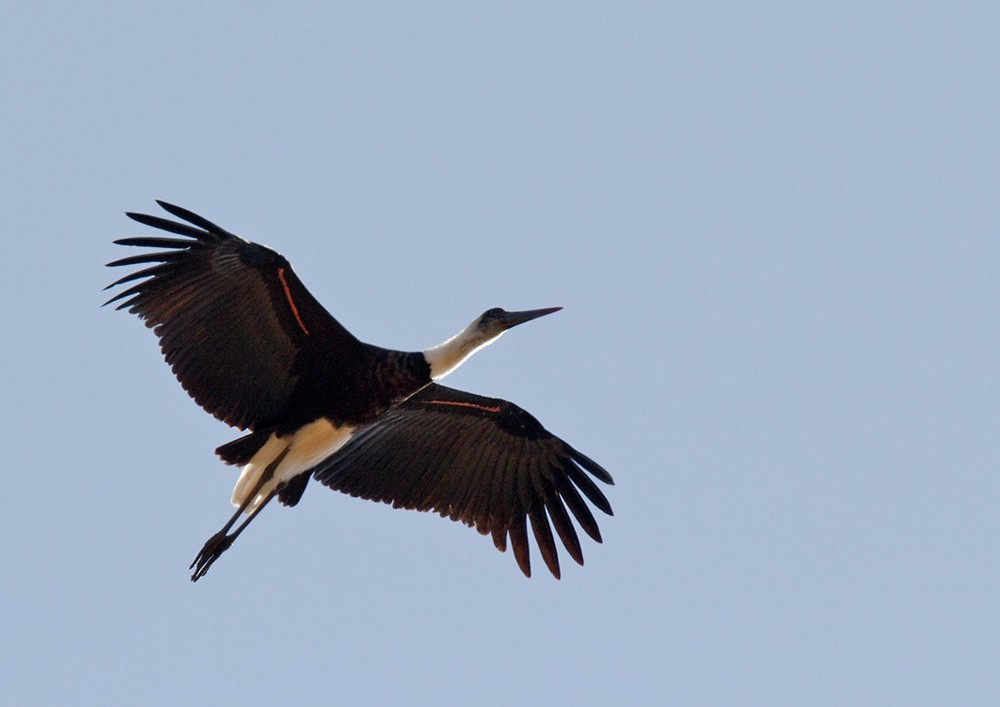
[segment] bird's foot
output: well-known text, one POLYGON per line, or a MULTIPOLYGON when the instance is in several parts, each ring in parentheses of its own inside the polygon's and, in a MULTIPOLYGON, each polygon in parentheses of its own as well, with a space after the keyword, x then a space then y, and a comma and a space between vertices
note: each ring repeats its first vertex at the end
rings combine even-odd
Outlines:
POLYGON ((231 545, 236 535, 227 535, 225 531, 220 531, 209 538, 189 568, 194 570, 191 579, 194 583, 206 574, 211 566, 231 545))

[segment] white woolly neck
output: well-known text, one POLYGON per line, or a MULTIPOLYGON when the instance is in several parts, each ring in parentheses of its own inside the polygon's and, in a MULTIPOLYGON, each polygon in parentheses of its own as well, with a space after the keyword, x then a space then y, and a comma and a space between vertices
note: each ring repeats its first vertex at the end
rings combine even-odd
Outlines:
POLYGON ((446 341, 422 352, 431 370, 431 379, 436 380, 442 378, 453 371, 463 363, 467 358, 480 349, 496 340, 500 335, 489 337, 478 327, 479 319, 465 329, 446 341))

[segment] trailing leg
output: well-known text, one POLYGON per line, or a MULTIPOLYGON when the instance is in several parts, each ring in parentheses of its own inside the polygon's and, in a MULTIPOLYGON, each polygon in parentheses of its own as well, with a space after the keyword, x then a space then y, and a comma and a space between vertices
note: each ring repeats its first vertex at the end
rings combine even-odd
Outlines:
POLYGON ((190 579, 194 582, 204 576, 212 565, 232 544, 239 535, 276 494, 279 489, 275 488, 253 510, 234 532, 228 533, 264 487, 273 477, 275 471, 288 452, 287 447, 269 464, 255 484, 253 489, 245 498, 238 509, 221 530, 209 538, 189 568, 195 570, 190 579))

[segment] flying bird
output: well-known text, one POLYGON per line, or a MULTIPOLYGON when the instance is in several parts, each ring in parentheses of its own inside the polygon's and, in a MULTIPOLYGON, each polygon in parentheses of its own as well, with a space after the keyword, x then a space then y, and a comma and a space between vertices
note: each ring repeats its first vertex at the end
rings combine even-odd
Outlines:
POLYGON ((504 552, 509 542, 519 568, 530 578, 528 523, 547 568, 559 579, 560 568, 553 528, 570 556, 582 566, 584 557, 571 515, 583 531, 599 544, 603 540, 588 503, 612 516, 610 503, 591 477, 613 485, 608 471, 545 429, 533 416, 513 403, 448 388, 436 382, 510 328, 562 309, 558 307, 510 312, 500 308, 489 309, 451 339, 423 351, 405 352, 385 349, 360 341, 330 315, 302 284, 283 255, 231 233, 187 209, 158 200, 164 210, 181 221, 132 212, 125 214, 139 223, 173 234, 118 239, 115 244, 156 249, 107 263, 111 267, 144 265, 104 288, 127 286, 108 301, 139 316, 158 338, 164 358, 185 390, 207 413, 247 433, 215 450, 226 464, 243 466, 231 498, 237 510, 221 530, 210 537, 190 566, 197 582, 274 496, 285 506, 295 506, 312 477, 332 489, 399 508, 432 511, 491 535, 496 547, 504 552))

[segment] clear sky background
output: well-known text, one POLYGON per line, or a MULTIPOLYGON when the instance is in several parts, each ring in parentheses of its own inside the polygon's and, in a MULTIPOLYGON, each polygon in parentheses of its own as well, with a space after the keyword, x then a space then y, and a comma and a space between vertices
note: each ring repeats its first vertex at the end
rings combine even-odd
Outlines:
POLYGON ((4 504, 0 517, 0 702, 7 704, 873 704, 996 704, 1000 697, 1000 305, 1000 7, 995 3, 214 3, 26 3, 0 4, 0 210, 4 504), (189 400, 161 360, 154 337, 134 317, 99 307, 113 274, 102 264, 125 254, 112 239, 148 233, 122 211, 156 211, 155 197, 178 203, 284 253, 313 292, 357 336, 386 346, 419 350, 449 337, 487 307, 566 309, 517 330, 470 361, 448 383, 517 402, 616 476, 602 545, 584 543, 585 568, 564 559, 564 579, 522 577, 512 557, 464 526, 311 488, 297 509, 269 508, 202 582, 192 586, 186 566, 226 517, 236 471, 215 459, 212 449, 236 435, 189 400))

